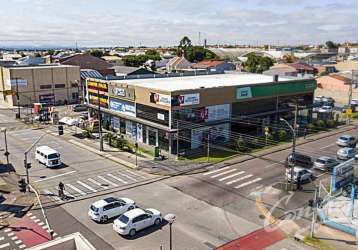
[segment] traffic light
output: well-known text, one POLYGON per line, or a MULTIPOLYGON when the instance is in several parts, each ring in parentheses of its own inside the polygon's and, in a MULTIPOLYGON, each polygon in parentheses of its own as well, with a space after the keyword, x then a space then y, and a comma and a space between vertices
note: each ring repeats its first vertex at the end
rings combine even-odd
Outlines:
POLYGON ((24 192, 25 194, 26 190, 26 187, 27 185, 24 178, 21 178, 18 182, 18 184, 20 192, 24 192))
POLYGON ((64 131, 63 130, 63 125, 59 125, 58 128, 58 133, 59 135, 63 135, 64 131))

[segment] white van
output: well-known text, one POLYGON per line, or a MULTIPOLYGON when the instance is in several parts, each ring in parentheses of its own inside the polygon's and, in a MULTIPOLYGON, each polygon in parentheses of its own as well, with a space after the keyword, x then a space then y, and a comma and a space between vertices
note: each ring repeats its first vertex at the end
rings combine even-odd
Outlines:
POLYGON ((61 165, 60 154, 55 150, 47 146, 41 146, 36 148, 35 157, 36 160, 41 163, 47 166, 48 167, 55 167, 61 165))

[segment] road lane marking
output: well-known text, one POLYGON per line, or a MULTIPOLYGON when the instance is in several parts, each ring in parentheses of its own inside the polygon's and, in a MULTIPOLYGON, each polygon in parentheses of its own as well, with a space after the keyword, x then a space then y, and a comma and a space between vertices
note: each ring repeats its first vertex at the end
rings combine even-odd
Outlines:
POLYGON ((22 249, 26 247, 27 246, 23 244, 18 246, 21 250, 22 249))
POLYGON ((88 182, 89 181, 105 189, 108 189, 110 187, 104 186, 102 184, 91 178, 88 178, 88 182))
POLYGON ((16 245, 17 243, 17 245, 22 243, 22 240, 18 240, 14 242, 16 245))
POLYGON ((12 231, 12 229, 8 229, 10 228, 6 229, 5 228, 4 232, 7 233, 12 231))
POLYGON ((40 222, 40 219, 35 219, 34 221, 35 223, 40 222))
POLYGON ((138 180, 128 175, 122 173, 118 173, 121 175, 136 182, 138 180))
POLYGON ((13 241, 18 239, 18 237, 16 236, 12 237, 11 236, 11 240, 13 240, 13 241))
POLYGON ((216 174, 212 176, 211 177, 211 178, 215 178, 229 173, 236 171, 238 169, 230 169, 230 170, 216 174))
POLYGON ((75 170, 73 171, 68 172, 61 174, 57 175, 48 177, 46 178, 34 181, 35 183, 50 180, 48 179, 53 179, 59 177, 71 174, 78 171, 75 170))
POLYGON ((86 193, 85 192, 70 184, 65 184, 66 186, 75 191, 81 195, 86 195, 86 193))
POLYGON ((239 185, 234 188, 237 189, 238 189, 249 185, 257 182, 262 180, 262 178, 257 178, 255 179, 250 181, 239 185))
POLYGON ((59 201, 62 201, 57 195, 50 191, 46 189, 44 190, 43 190, 45 194, 50 196, 59 201))
POLYGON ((16 234, 13 232, 6 234, 10 237, 14 236, 16 234))
POLYGON ((33 214, 30 212, 26 214, 28 215, 26 216, 31 216, 33 214))
POLYGON ((6 243, 1 245, 0 244, 0 249, 10 246, 10 243, 6 243))
POLYGON ((132 171, 124 169, 126 170, 123 170, 131 174, 144 179, 145 177, 142 176, 132 171))
POLYGON ((57 236, 58 234, 54 232, 53 235, 53 237, 57 236))
POLYGON ((1 241, 5 239, 5 237, 0 237, 0 241, 1 241))
POLYGON ((48 227, 49 226, 45 225, 41 227, 44 229, 47 229, 48 227))
POLYGON ((108 175, 107 173, 108 176, 121 182, 125 184, 129 183, 128 182, 123 180, 124 179, 118 178, 120 177, 114 176, 114 175, 109 173, 108 175))
POLYGON ((97 192, 97 190, 86 184, 80 181, 78 181, 76 182, 89 190, 91 190, 93 192, 97 192))
POLYGON ((115 187, 118 187, 118 184, 114 183, 111 181, 106 179, 102 176, 97 176, 98 178, 102 180, 115 187))
POLYGON ((231 185, 232 184, 251 177, 254 175, 250 174, 245 176, 244 176, 240 178, 236 179, 226 183, 226 185, 231 185))
POLYGON ((231 178, 242 174, 246 172, 244 171, 240 171, 240 172, 227 176, 220 179, 219 180, 220 182, 231 178))
POLYGON ((336 143, 331 143, 333 144, 330 144, 320 148, 321 149, 325 149, 334 145, 336 145, 336 143))
POLYGON ((222 168, 211 171, 204 173, 203 174, 204 176, 208 175, 222 171, 223 171, 230 168, 230 166, 228 166, 223 168, 222 168))
POLYGON ((31 219, 36 219, 36 216, 32 216, 32 217, 29 218, 31 219))
POLYGON ((265 168, 269 168, 273 166, 278 165, 285 162, 285 160, 280 161, 279 163, 275 163, 265 166, 265 168))
POLYGON ((44 222, 42 222, 38 223, 39 226, 43 226, 44 224, 44 222))

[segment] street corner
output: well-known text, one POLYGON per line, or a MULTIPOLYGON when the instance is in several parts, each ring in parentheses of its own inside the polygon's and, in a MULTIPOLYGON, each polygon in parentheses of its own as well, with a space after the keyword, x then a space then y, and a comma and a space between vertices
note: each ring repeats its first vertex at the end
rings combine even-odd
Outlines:
POLYGON ((49 233, 48 226, 40 219, 36 216, 29 212, 25 217, 20 218, 12 224, 10 224, 8 228, 4 231, 11 240, 21 249, 26 247, 26 248, 50 241, 52 237, 57 236, 57 234, 52 233, 53 236, 49 233))

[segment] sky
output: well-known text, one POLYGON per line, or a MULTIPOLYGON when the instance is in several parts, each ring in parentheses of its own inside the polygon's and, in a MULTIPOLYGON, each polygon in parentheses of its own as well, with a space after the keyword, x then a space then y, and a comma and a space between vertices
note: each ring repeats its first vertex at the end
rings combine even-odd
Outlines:
POLYGON ((177 45, 183 36, 188 36, 194 44, 202 43, 205 37, 209 44, 268 44, 283 45, 314 44, 323 43, 328 40, 340 42, 351 41, 358 41, 358 0, 352 0, 205 0, 32 0, 0 0, 0 45, 31 44, 29 45, 44 44, 75 46, 76 42, 80 46, 160 46, 177 45))

